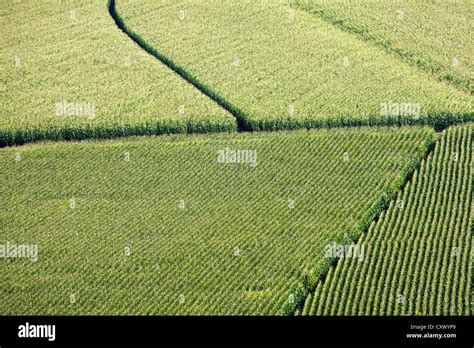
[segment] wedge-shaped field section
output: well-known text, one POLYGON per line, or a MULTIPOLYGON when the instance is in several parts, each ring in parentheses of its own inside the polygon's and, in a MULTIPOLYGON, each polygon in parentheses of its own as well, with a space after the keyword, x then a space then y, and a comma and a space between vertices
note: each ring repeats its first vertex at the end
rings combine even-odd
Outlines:
POLYGON ((347 251, 330 272, 324 282, 319 282, 314 292, 308 296, 303 313, 321 315, 469 315, 471 303, 472 266, 471 262, 472 244, 472 179, 473 171, 472 126, 447 129, 431 155, 425 160, 401 194, 391 202, 389 209, 380 218, 378 222, 371 225, 368 233, 361 238, 356 248, 347 251))
POLYGON ((334 125, 416 123, 444 124, 473 118, 470 95, 445 82, 441 83, 432 76, 378 47, 370 44, 314 15, 294 8, 285 0, 232 1, 190 0, 177 2, 171 1, 141 1, 117 0, 116 10, 131 34, 153 48, 157 54, 165 57, 187 74, 188 80, 210 91, 232 106, 240 115, 248 129, 274 129, 334 125))
POLYGON ((230 130, 236 129, 235 119, 219 106, 143 50, 118 29, 109 13, 106 1, 49 1, 2 1, 0 5, 1 18, 0 63, 2 67, 0 78, 0 146, 15 144, 42 139, 74 139, 174 132, 230 130))
POLYGON ((471 34, 474 30, 474 7, 471 0, 451 0, 439 1, 417 0, 315 0, 291 0, 291 4, 296 8, 302 9, 320 17, 337 26, 357 35, 370 43, 377 45, 434 75, 439 79, 448 81, 466 91, 472 90, 472 81, 474 66, 472 59, 474 48, 474 41, 471 34))
POLYGON ((400 186, 434 139, 434 132, 428 128, 355 129, 248 134, 180 135, 152 138, 35 144, 5 148, 0 151, 0 165, 5 174, 0 189, 0 293, 0 314, 279 314, 292 309, 298 302, 294 289, 299 289, 306 273, 324 259, 324 246, 345 233, 357 233, 367 225, 400 186))

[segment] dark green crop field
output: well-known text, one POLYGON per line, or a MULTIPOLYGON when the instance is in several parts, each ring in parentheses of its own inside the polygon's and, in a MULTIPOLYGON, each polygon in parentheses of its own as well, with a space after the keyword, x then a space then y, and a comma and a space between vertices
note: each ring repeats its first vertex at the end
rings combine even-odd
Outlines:
POLYGON ((325 280, 317 285, 315 291, 308 296, 303 313, 324 315, 470 315, 471 261, 472 220, 470 216, 472 205, 472 163, 473 159, 472 142, 472 126, 448 129, 445 133, 432 154, 425 159, 411 181, 390 205, 389 209, 383 213, 378 222, 371 225, 367 234, 357 243, 364 248, 364 256, 368 258, 367 262, 360 262, 355 258, 341 259, 325 280))
POLYGON ((139 0, 0 0, 0 315, 471 315, 473 306, 473 193, 473 171, 472 18, 474 8, 471 1, 383 0, 218 0, 147 1, 139 0))
POLYGON ((375 214, 379 212, 417 164, 433 139, 434 132, 427 128, 366 129, 204 136, 88 142, 79 144, 51 143, 4 149, 0 157, 1 166, 9 173, 1 192, 2 235, 11 243, 30 241, 38 244, 38 260, 2 260, 1 314, 282 314, 297 305, 290 300, 293 292, 303 290, 301 282, 306 273, 311 274, 324 264, 323 246, 334 239, 356 238, 375 214), (70 295, 75 295, 75 304, 69 303, 70 295), (241 153, 234 163, 232 153, 241 153), (368 161, 365 154, 370 149, 372 155, 368 161))

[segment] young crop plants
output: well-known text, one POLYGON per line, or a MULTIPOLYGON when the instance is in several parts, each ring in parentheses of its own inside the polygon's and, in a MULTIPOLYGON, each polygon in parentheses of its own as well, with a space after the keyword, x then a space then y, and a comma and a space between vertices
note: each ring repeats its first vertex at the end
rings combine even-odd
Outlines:
POLYGON ((378 221, 372 223, 368 232, 361 237, 357 244, 364 249, 364 258, 344 257, 339 260, 336 267, 330 271, 326 279, 317 283, 314 290, 307 298, 302 313, 314 315, 471 315, 472 260, 472 206, 473 138, 472 125, 447 129, 431 154, 424 160, 412 179, 391 203, 387 211, 383 213, 378 221))
POLYGON ((371 44, 376 45, 431 74, 441 81, 447 81, 467 92, 472 92, 472 72, 474 68, 472 57, 474 42, 471 36, 466 34, 474 30, 474 25, 472 19, 474 15, 474 8, 472 1, 466 0, 429 1, 423 0, 409 1, 391 0, 290 0, 291 5, 295 8, 304 10, 319 17, 340 28, 356 35, 371 44))
POLYGON ((378 47, 366 42, 318 17, 292 6, 286 0, 232 1, 189 0, 177 2, 165 1, 142 1, 119 0, 111 2, 130 36, 145 45, 149 51, 178 70, 188 81, 226 105, 235 114, 245 129, 257 130, 348 125, 375 125, 424 123, 442 127, 452 123, 474 119, 470 95, 446 82, 439 82, 429 74, 378 47))
POLYGON ((55 314, 167 314, 290 314, 302 299, 305 282, 325 266, 324 246, 336 240, 355 238, 382 209, 416 166, 434 138, 435 132, 427 127, 372 129, 364 128, 246 134, 184 135, 116 140, 46 143, 4 148, 0 153, 0 166, 6 174, 0 187, 0 241, 9 245, 3 247, 5 259, 0 259, 0 314, 55 314), (24 244, 37 246, 36 257, 8 258, 5 250, 24 244))
POLYGON ((129 135, 221 131, 237 129, 234 117, 140 48, 115 26, 114 21, 109 14, 106 1, 49 1, 2 1, 0 5, 1 19, 0 62, 2 66, 0 92, 1 96, 0 119, 0 147, 44 139, 67 139, 106 138, 129 135))
POLYGON ((309 0, 96 0, 0 0, 0 262, 0 316, 45 315, 467 315, 473 314, 473 179, 472 28, 473 7, 469 1, 309 0))

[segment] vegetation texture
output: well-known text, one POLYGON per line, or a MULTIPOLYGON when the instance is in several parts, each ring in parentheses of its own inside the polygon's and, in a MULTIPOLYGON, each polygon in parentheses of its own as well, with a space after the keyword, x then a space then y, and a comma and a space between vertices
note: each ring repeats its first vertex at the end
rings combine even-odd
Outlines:
POLYGON ((316 15, 341 28, 357 35, 368 42, 379 46, 437 77, 441 81, 448 81, 466 91, 472 91, 472 76, 474 69, 472 58, 474 43, 472 36, 467 34, 474 31, 474 7, 472 1, 466 0, 431 1, 425 0, 314 0, 291 0, 291 4, 296 8, 302 9, 316 15))
POLYGON ((25 1, 0 0, 0 249, 0 315, 275 315, 279 314, 356 315, 461 315, 472 314, 472 208, 473 161, 472 52, 473 7, 468 1, 217 0, 100 0, 25 1), (24 257, 19 251, 37 246, 37 254, 24 257), (435 131, 447 128, 437 141, 435 131), (358 255, 347 255, 345 247, 358 255), (273 132, 237 132, 277 130, 273 132))
POLYGON ((126 25, 126 30, 137 40, 154 49, 156 56, 165 57, 192 83, 201 87, 218 97, 238 115, 246 129, 256 130, 347 125, 373 125, 426 123, 442 126, 457 122, 474 119, 470 95, 446 82, 441 83, 425 72, 399 59, 377 46, 372 45, 309 13, 292 7, 286 0, 230 1, 191 0, 179 1, 144 1, 118 0, 116 4, 117 13, 126 25), (419 112, 412 113, 397 108, 383 109, 385 104, 419 105, 419 112))
POLYGON ((0 1, 1 18, 0 61, 2 68, 0 79, 0 146, 9 145, 44 139, 69 139, 106 138, 129 135, 219 131, 236 129, 236 122, 233 116, 173 72, 166 66, 142 50, 118 29, 110 15, 105 1, 0 1))
POLYGON ((363 235, 358 243, 365 249, 363 261, 356 258, 341 258, 336 267, 331 269, 326 279, 317 283, 316 289, 308 296, 302 314, 331 315, 469 315, 471 303, 472 261, 472 218, 473 138, 472 125, 447 130, 431 155, 422 162, 421 167, 414 175, 412 180, 390 205, 377 222, 372 223, 367 234, 363 235))
POLYGON ((5 174, 0 189, 0 240, 12 244, 38 244, 37 262, 25 258, 3 259, 0 269, 0 314, 276 314, 289 314, 304 299, 306 282, 317 278, 325 268, 324 245, 335 240, 356 239, 384 207, 414 169, 434 138, 434 132, 428 128, 350 129, 249 134, 173 136, 119 140, 37 144, 6 148, 0 152, 0 165, 5 174), (229 154, 227 164, 219 158, 221 151, 254 151, 256 161, 233 160, 229 154))

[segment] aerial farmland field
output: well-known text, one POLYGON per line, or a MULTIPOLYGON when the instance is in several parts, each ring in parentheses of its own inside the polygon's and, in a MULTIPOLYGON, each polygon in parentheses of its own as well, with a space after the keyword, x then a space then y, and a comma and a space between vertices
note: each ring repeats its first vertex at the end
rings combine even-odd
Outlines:
POLYGON ((206 132, 220 130, 236 130, 236 122, 232 116, 163 65, 159 64, 119 31, 111 20, 106 4, 96 1, 52 1, 35 2, 2 1, 2 33, 0 58, 2 66, 2 107, 0 111, 0 146, 9 145, 44 139, 75 139, 183 132, 206 132))
POLYGON ((333 240, 356 238, 364 227, 383 207, 426 151, 435 134, 428 128, 389 129, 365 129, 203 136, 83 142, 79 144, 57 143, 9 148, 2 152, 1 166, 10 173, 2 190, 2 232, 14 241, 32 239, 42 247, 39 261, 6 262, 11 272, 3 275, 1 306, 3 314, 281 314, 293 310, 292 292, 303 291, 302 277, 322 267, 324 262, 323 246, 333 240), (231 151, 252 149, 241 163, 232 163, 231 151), (219 151, 228 152, 224 161, 218 162, 219 151), (69 303, 71 293, 77 298, 74 306, 69 303), (367 160, 365 153, 370 148, 372 160, 367 160), (123 301, 127 292, 133 301, 123 301), (22 158, 15 162, 15 153, 22 158))
POLYGON ((460 120, 472 120, 471 99, 468 93, 459 90, 448 83, 438 81, 417 68, 405 63, 376 46, 370 45, 328 23, 290 5, 285 0, 259 1, 171 1, 155 2, 126 0, 117 2, 117 12, 131 32, 146 42, 189 74, 191 79, 199 81, 236 109, 247 128, 254 130, 325 126, 332 125, 419 123, 444 124, 460 120), (410 110, 381 109, 381 104, 408 103, 421 107, 410 110))
POLYGON ((431 74, 441 81, 446 81, 466 91, 472 91, 472 77, 474 65, 471 58, 473 43, 473 37, 465 34, 474 29, 474 24, 471 19, 474 15, 474 6, 470 0, 451 1, 411 1, 389 0, 335 0, 331 1, 323 0, 291 0, 292 5, 325 20, 374 44, 431 74))
POLYGON ((99 0, 0 0, 0 180, 0 317, 43 316, 291 316, 296 320, 310 321, 312 316, 467 316, 473 315, 473 113, 472 77, 474 45, 472 37, 474 6, 471 1, 383 0, 235 0, 99 0))
POLYGON ((374 256, 369 263, 359 262, 355 259, 340 259, 337 266, 323 283, 318 283, 314 296, 309 294, 304 312, 312 314, 380 315, 389 314, 415 315, 442 314, 465 315, 470 313, 469 293, 471 286, 470 272, 471 268, 470 250, 472 223, 469 213, 472 203, 472 126, 451 128, 447 130, 431 155, 425 159, 411 181, 384 212, 378 222, 373 224, 359 242, 374 256))

